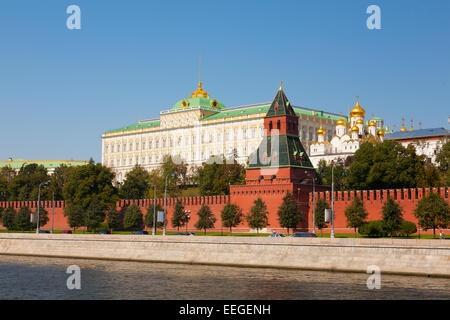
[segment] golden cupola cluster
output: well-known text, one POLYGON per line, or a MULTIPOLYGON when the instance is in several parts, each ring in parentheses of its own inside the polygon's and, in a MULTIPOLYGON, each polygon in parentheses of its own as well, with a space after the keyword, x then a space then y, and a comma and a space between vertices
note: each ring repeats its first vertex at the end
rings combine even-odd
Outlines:
POLYGON ((381 128, 377 131, 377 135, 381 137, 384 137, 385 135, 385 134, 382 128, 381 128))
POLYGON ((350 112, 351 117, 365 117, 365 110, 360 106, 359 101, 359 97, 357 97, 357 102, 355 106, 350 112))
POLYGON ((356 121, 356 125, 363 125, 364 123, 365 122, 361 119, 359 119, 356 121))
POLYGON ((208 98, 209 100, 209 95, 205 90, 204 91, 202 87, 202 83, 203 82, 199 81, 198 87, 195 91, 191 93, 190 98, 197 98, 201 97, 204 98, 208 98))
POLYGON ((351 132, 359 132, 359 128, 355 125, 351 128, 351 132))
POLYGON ((375 121, 371 120, 368 125, 370 127, 376 127, 376 125, 375 121))

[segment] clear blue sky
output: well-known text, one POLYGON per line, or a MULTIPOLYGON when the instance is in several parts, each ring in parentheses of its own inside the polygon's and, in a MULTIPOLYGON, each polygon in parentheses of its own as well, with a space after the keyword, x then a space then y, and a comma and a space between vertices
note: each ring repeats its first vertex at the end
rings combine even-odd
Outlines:
POLYGON ((284 89, 293 104, 327 111, 348 113, 358 94, 368 116, 373 113, 384 118, 389 126, 400 126, 402 115, 408 120, 422 121, 424 127, 447 127, 450 105, 450 0, 416 1, 380 1, 303 1, 229 0, 225 1, 53 0, 40 1, 2 0, 0 4, 0 161, 11 157, 38 160, 52 159, 101 160, 101 134, 107 130, 135 123, 140 119, 159 117, 159 112, 189 95, 197 86, 199 54, 202 54, 202 78, 206 91, 229 107, 272 100, 281 80, 285 82, 284 89), (80 5, 82 13, 82 30, 66 29, 66 7, 72 4, 80 5), (368 30, 366 26, 366 8, 372 4, 380 5, 382 30, 368 30))

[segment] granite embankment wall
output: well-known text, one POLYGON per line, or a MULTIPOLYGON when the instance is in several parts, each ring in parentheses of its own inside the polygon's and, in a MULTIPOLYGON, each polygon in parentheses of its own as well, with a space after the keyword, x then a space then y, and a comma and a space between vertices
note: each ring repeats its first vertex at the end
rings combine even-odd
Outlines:
POLYGON ((379 267, 382 274, 407 274, 450 277, 450 240, 350 239, 243 237, 211 237, 104 235, 11 234, 0 234, 0 254, 52 257, 99 259, 195 264, 204 264, 249 267, 265 267, 354 272, 367 272, 368 266, 375 265, 379 267))

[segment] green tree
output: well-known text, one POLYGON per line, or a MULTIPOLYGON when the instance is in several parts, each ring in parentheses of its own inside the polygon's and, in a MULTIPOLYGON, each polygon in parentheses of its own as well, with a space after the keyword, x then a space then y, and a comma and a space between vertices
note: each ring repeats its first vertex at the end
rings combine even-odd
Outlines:
POLYGON ((128 230, 142 230, 144 226, 143 217, 141 210, 138 206, 133 204, 126 209, 126 211, 124 219, 124 228, 128 230))
MULTIPOLYGON (((54 191, 54 194, 55 200, 64 200, 64 196, 63 192, 65 183, 69 180, 68 179, 69 175, 72 168, 63 164, 55 169, 53 173, 50 177, 50 182, 49 189, 54 191)), ((52 196, 51 193, 50 196, 52 196)))
POLYGON ((16 229, 22 231, 28 231, 32 230, 33 226, 33 224, 31 221, 31 211, 29 207, 25 206, 20 208, 15 217, 16 219, 16 229))
POLYGON ((186 216, 185 209, 181 201, 177 201, 175 205, 174 212, 171 220, 172 226, 177 228, 179 232, 179 228, 185 225, 186 221, 186 216))
POLYGON ((245 184, 245 170, 244 166, 238 163, 236 159, 228 160, 223 157, 218 157, 216 156, 211 158, 206 162, 202 163, 202 165, 195 170, 193 179, 198 185, 200 189, 200 194, 204 196, 215 195, 225 195, 229 194, 229 186, 232 185, 245 184))
POLYGON ((345 190, 346 186, 345 175, 346 177, 346 170, 343 162, 338 162, 334 164, 334 169, 332 169, 333 165, 331 164, 327 164, 325 160, 320 160, 319 163, 317 172, 318 184, 325 185, 332 185, 332 172, 334 175, 334 184, 335 190, 339 191, 341 190, 345 190))
POLYGON ((317 204, 316 202, 315 219, 315 224, 317 228, 321 231, 321 237, 323 237, 323 229, 327 227, 327 223, 325 221, 325 209, 329 209, 330 207, 329 203, 326 200, 322 199, 318 199, 317 204))
POLYGON ((365 209, 363 201, 358 197, 355 197, 353 201, 351 203, 346 209, 344 213, 346 217, 347 221, 347 226, 353 228, 354 228, 354 236, 356 239, 356 230, 364 224, 364 220, 367 218, 368 214, 366 210, 365 209))
MULTIPOLYGON (((153 224, 154 218, 153 219, 154 213, 154 206, 152 205, 147 208, 145 217, 144 218, 144 223, 147 228, 153 228, 153 224)), ((156 204, 156 216, 157 217, 158 212, 163 211, 164 211, 161 205, 160 204, 156 204)), ((156 222, 156 223, 156 227, 159 228, 163 227, 163 222, 156 222)), ((156 220, 156 218, 155 217, 155 222, 156 220)))
POLYGON ((409 145, 405 148, 400 144, 394 141, 387 140, 382 143, 374 144, 369 142, 363 143, 354 155, 354 160, 347 171, 346 184, 349 188, 356 189, 367 189, 406 188, 415 187, 424 183, 426 157, 417 155, 413 145, 409 145))
POLYGON ((105 212, 109 209, 115 206, 118 199, 117 193, 117 189, 113 186, 114 174, 110 169, 104 166, 91 162, 85 166, 72 167, 68 176, 68 179, 64 185, 63 193, 66 200, 67 204, 64 210, 64 214, 73 224, 73 229, 82 226, 88 226, 92 229, 95 229, 99 223, 103 222, 105 218, 105 212), (69 214, 74 214, 78 217, 71 218, 69 214), (81 220, 79 215, 85 216, 81 220))
MULTIPOLYGON (((40 228, 44 226, 48 223, 49 220, 48 211, 41 206, 39 208, 39 224, 40 228)), ((35 221, 32 228, 37 228, 37 225, 35 221)), ((36 216, 36 220, 37 218, 37 210, 36 208, 34 213, 36 216)))
POLYGON ((232 228, 237 226, 242 222, 243 216, 242 210, 238 205, 229 203, 224 206, 224 207, 221 212, 221 217, 223 226, 227 228, 230 228, 230 235, 232 235, 232 228))
POLYGON ((401 229, 402 221, 403 221, 402 216, 402 207, 391 198, 389 196, 387 200, 384 204, 382 208, 382 213, 384 226, 384 230, 390 234, 391 238, 393 237, 393 234, 401 229))
POLYGON ((13 207, 9 207, 3 212, 2 217, 2 223, 5 228, 7 228, 8 231, 12 231, 17 229, 16 224, 16 211, 13 207))
POLYGON ((67 221, 69 225, 74 231, 78 228, 85 226, 85 214, 80 206, 76 205, 72 205, 67 207, 64 209, 64 214, 67 218, 67 221))
POLYGON ((441 185, 446 186, 450 186, 450 169, 449 171, 450 165, 450 141, 447 141, 438 152, 436 156, 436 162, 438 163, 438 167, 441 173, 441 185))
POLYGON ((435 193, 430 193, 429 195, 419 201, 414 211, 414 213, 418 221, 419 226, 423 228, 424 230, 433 229, 433 238, 435 238, 435 232, 437 228, 445 228, 448 226, 450 217, 450 210, 447 202, 439 195, 435 193))
POLYGON ((116 230, 120 228, 123 224, 123 217, 121 213, 116 207, 112 207, 107 211, 106 218, 107 225, 110 230, 111 234, 113 233, 113 230, 116 230))
POLYGON ((246 217, 246 219, 250 228, 255 229, 256 229, 258 234, 260 229, 265 228, 268 224, 268 214, 267 207, 263 200, 259 198, 254 201, 254 205, 251 207, 250 212, 246 217))
POLYGON ((120 186, 119 195, 121 199, 142 199, 147 197, 149 191, 150 185, 150 176, 147 170, 138 165, 136 165, 133 169, 126 174, 125 182, 120 186))
MULTIPOLYGON (((8 193, 8 200, 13 201, 24 201, 37 200, 38 196, 38 191, 39 185, 43 182, 48 181, 50 178, 47 173, 47 170, 41 165, 33 164, 29 164, 23 166, 15 177, 9 181, 7 193, 8 193)), ((41 200, 51 200, 52 196, 50 191, 46 188, 41 188, 41 195, 40 193, 41 200)))
POLYGON ((288 192, 284 198, 282 203, 278 211, 278 218, 280 226, 287 229, 288 234, 289 230, 297 228, 298 224, 302 222, 302 217, 303 213, 299 210, 297 202, 294 195, 292 193, 288 192))
POLYGON ((195 225, 196 228, 200 230, 204 230, 204 234, 206 235, 206 230, 209 229, 214 228, 214 225, 216 221, 216 217, 213 214, 209 206, 203 204, 199 211, 198 210, 197 214, 199 218, 196 224, 195 225))

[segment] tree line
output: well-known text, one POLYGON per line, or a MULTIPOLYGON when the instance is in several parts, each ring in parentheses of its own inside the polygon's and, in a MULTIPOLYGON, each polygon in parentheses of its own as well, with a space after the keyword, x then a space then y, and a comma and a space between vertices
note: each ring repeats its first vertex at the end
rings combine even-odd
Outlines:
MULTIPOLYGON (((382 206, 382 220, 366 221, 368 214, 365 208, 363 200, 356 196, 344 212, 347 222, 347 227, 353 228, 355 237, 358 229, 358 233, 372 237, 376 237, 400 235, 408 236, 417 232, 417 228, 415 224, 409 221, 403 220, 403 210, 398 202, 394 201, 390 196, 382 206)), ((414 214, 418 221, 418 226, 424 230, 433 230, 434 237, 437 229, 443 229, 447 228, 450 222, 450 211, 448 203, 438 194, 434 193, 430 193, 418 202, 414 210, 414 214)), ((330 208, 329 203, 324 199, 318 199, 315 211, 316 223, 316 227, 321 231, 329 225, 325 220, 325 210, 330 208)))
POLYGON ((450 186, 450 172, 449 168, 450 158, 450 141, 444 144, 442 148, 436 153, 436 164, 432 163, 431 160, 424 155, 417 155, 415 148, 411 143, 406 148, 394 141, 388 140, 378 144, 363 143, 353 156, 333 164, 328 164, 324 161, 320 161, 317 169, 318 175, 318 184, 327 185, 331 185, 332 181, 332 167, 334 167, 334 180, 335 190, 363 190, 386 189, 408 188, 425 187, 443 187, 450 186))

